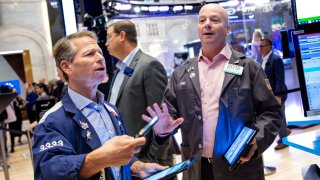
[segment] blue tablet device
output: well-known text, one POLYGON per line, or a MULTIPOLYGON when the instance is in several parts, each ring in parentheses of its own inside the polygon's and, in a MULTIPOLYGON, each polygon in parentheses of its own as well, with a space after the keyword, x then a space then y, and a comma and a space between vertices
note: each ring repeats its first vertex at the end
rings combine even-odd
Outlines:
POLYGON ((228 163, 228 169, 231 171, 235 171, 238 167, 240 164, 239 158, 242 156, 244 156, 249 152, 251 145, 250 147, 250 142, 255 136, 258 131, 258 129, 253 127, 244 127, 239 134, 235 140, 224 155, 224 156, 228 163))
POLYGON ((187 170, 192 166, 195 161, 195 158, 191 158, 190 160, 187 160, 175 165, 168 168, 162 171, 156 173, 144 179, 145 180, 162 180, 170 178, 183 171, 187 170))

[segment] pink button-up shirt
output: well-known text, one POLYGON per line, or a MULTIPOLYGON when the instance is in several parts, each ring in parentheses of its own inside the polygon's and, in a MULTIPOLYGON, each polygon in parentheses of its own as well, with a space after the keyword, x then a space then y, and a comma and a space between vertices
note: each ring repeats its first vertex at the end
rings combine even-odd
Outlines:
POLYGON ((202 54, 202 49, 200 52, 198 60, 199 72, 200 85, 201 97, 202 113, 203 121, 203 150, 202 157, 212 157, 214 147, 214 143, 216 127, 218 118, 219 108, 219 100, 220 96, 225 75, 224 68, 225 65, 229 60, 231 56, 232 52, 228 44, 227 44, 218 55, 214 57, 211 61, 202 54))

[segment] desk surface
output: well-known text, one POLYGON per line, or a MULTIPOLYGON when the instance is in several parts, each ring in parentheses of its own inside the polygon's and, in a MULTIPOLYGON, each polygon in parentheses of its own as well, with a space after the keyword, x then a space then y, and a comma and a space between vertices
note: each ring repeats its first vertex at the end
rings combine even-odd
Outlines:
POLYGON ((314 131, 303 133, 293 135, 283 138, 283 143, 288 145, 313 154, 320 156, 320 131, 318 130, 319 131, 314 131))
POLYGON ((315 116, 305 117, 301 114, 297 115, 297 114, 292 115, 288 114, 286 114, 286 118, 288 123, 288 125, 307 125, 320 124, 320 116, 315 116))

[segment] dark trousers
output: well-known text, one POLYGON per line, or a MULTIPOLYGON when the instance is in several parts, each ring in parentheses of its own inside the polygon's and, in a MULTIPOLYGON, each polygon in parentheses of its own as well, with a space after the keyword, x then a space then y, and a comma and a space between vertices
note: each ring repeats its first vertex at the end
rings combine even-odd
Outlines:
POLYGON ((287 123, 285 113, 285 106, 286 105, 282 104, 282 114, 283 118, 281 120, 281 125, 279 131, 280 142, 282 142, 282 140, 281 139, 288 136, 287 123))
POLYGON ((213 173, 213 166, 212 162, 213 161, 209 162, 208 158, 201 158, 201 180, 214 180, 213 173))

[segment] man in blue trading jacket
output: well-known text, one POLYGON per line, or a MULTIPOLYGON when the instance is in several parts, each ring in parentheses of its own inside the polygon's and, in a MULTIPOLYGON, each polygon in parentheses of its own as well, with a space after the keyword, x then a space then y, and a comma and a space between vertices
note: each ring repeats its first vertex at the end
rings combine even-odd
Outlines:
POLYGON ((273 92, 275 96, 278 101, 282 106, 283 112, 283 116, 281 126, 279 132, 279 136, 280 138, 278 142, 277 146, 275 146, 275 150, 279 150, 288 147, 288 146, 282 143, 282 138, 287 137, 289 133, 290 135, 291 130, 288 129, 285 114, 285 108, 284 103, 286 99, 287 95, 288 94, 282 93, 287 90, 287 88, 285 84, 285 76, 284 65, 282 59, 273 52, 272 47, 272 41, 269 39, 264 38, 260 40, 259 45, 259 50, 262 56, 262 62, 260 63, 266 75, 267 76, 273 92))
POLYGON ((102 178, 109 179, 131 179, 131 172, 139 177, 143 177, 166 168, 154 163, 144 163, 133 158, 134 153, 145 143, 145 137, 133 139, 135 138, 125 135, 126 131, 118 110, 113 106, 104 102, 103 94, 97 90, 97 86, 104 80, 106 72, 105 62, 102 52, 97 43, 95 34, 91 32, 79 32, 70 35, 58 41, 54 47, 54 55, 57 67, 61 69, 65 78, 68 83, 68 90, 61 101, 46 113, 35 129, 34 134, 34 144, 33 148, 35 172, 35 179, 98 179, 102 178))
MULTIPOLYGON (((272 143, 276 136, 280 127, 281 107, 274 96, 262 68, 251 59, 235 51, 225 41, 231 30, 228 19, 228 13, 223 7, 213 4, 206 4, 199 10, 198 29, 198 35, 201 41, 202 47, 198 56, 189 60, 174 71, 164 94, 164 103, 161 109, 155 104, 152 109, 148 107, 148 111, 151 116, 156 114, 160 117, 153 129, 156 135, 165 137, 175 132, 177 126, 181 127, 182 139, 181 150, 183 159, 189 159, 194 156, 198 159, 188 171, 183 174, 183 179, 220 180, 257 180, 264 179, 263 165, 261 155, 272 143), (260 130, 250 143, 252 146, 248 154, 240 158, 241 164, 237 171, 229 172, 227 162, 224 158, 225 153, 244 126, 255 126, 260 130)), ((147 116, 143 116, 144 120, 151 121, 147 116)))

